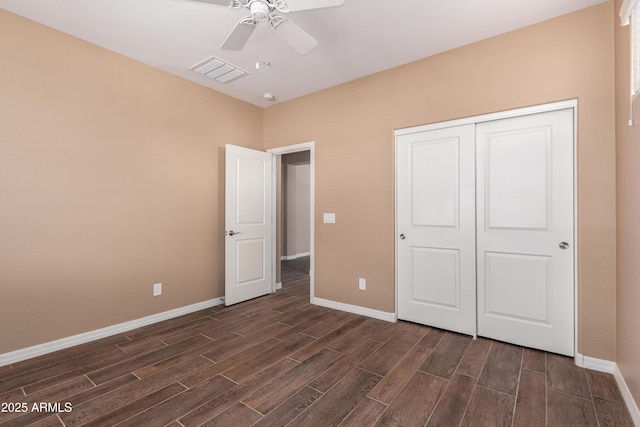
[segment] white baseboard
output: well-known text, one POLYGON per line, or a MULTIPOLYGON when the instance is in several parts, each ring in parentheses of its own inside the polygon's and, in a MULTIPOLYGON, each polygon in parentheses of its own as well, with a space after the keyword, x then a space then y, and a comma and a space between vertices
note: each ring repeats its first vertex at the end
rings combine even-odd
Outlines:
POLYGON ((281 256, 281 260, 293 260, 301 257, 310 256, 310 252, 303 252, 305 253, 301 253, 293 255, 281 256))
POLYGON ((49 353, 99 339, 144 326, 212 307, 223 304, 223 298, 218 298, 159 313, 145 317, 80 334, 11 352, 0 354, 0 366, 3 366, 49 353))
POLYGON ((316 305, 348 312, 378 319, 390 322, 397 322, 398 318, 396 313, 392 313, 375 310, 359 306, 347 304, 325 299, 313 297, 310 302, 316 305))
POLYGON ((276 289, 274 290, 278 290, 282 289, 282 282, 277 282, 279 283, 276 283, 274 287, 276 289))
POLYGON ((640 427, 640 410, 633 397, 619 368, 616 363, 613 374, 624 401, 632 419, 636 427, 640 427))
POLYGON ((618 366, 615 362, 590 357, 577 353, 575 357, 575 362, 577 366, 601 372, 613 374, 627 408, 635 425, 636 426, 640 427, 640 411, 630 391, 618 366))
POLYGON ((613 374, 616 367, 616 363, 611 361, 585 356, 581 354, 576 353, 574 360, 576 365, 580 367, 597 371, 607 373, 613 374))

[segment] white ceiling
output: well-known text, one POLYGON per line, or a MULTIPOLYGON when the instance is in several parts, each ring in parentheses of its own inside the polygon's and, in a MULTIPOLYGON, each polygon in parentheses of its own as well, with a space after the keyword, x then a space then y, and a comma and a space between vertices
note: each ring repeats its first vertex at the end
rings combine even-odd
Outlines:
POLYGON ((264 107, 274 104, 261 99, 264 92, 273 92, 278 103, 380 71, 607 1, 603 0, 344 0, 344 6, 291 13, 286 16, 319 40, 319 45, 305 56, 300 56, 272 32, 266 23, 261 23, 241 52, 222 50, 218 47, 240 18, 247 15, 247 11, 185 0, 0 0, 0 7, 74 36, 247 102, 264 107), (224 84, 198 74, 189 68, 213 55, 248 71, 249 75, 224 84), (256 70, 257 61, 271 63, 256 70))

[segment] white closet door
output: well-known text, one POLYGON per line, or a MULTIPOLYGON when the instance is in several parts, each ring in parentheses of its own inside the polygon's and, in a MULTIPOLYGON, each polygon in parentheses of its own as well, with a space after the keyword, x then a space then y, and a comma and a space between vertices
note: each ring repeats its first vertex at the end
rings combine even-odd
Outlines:
POLYGON ((573 117, 573 109, 567 109, 477 124, 476 128, 477 170, 477 237, 478 335, 567 355, 574 355, 574 308, 573 117))
POLYGON ((474 193, 475 189, 474 124, 398 136, 397 144, 397 257, 398 317, 402 319, 472 335, 476 334, 475 207, 474 193))

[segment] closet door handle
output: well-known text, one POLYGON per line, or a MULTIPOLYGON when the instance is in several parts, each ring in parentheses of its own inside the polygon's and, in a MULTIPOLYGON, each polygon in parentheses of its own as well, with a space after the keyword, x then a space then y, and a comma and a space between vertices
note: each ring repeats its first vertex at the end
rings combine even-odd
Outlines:
POLYGON ((560 248, 564 250, 568 249, 569 247, 569 243, 567 242, 561 242, 559 245, 560 248))
POLYGON ((228 233, 229 236, 233 236, 237 234, 239 234, 242 232, 235 232, 232 230, 231 229, 228 233))
POLYGON ((405 240, 406 239, 406 235, 404 234, 400 234, 400 238, 401 240, 405 240))

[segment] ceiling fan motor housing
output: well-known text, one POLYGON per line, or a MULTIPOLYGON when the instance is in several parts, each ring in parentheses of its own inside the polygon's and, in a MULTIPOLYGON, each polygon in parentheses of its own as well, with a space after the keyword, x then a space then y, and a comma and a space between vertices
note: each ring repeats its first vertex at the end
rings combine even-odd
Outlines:
POLYGON ((272 7, 267 3, 261 0, 252 0, 249 5, 249 9, 251 13, 254 20, 259 21, 264 20, 269 18, 272 7))

